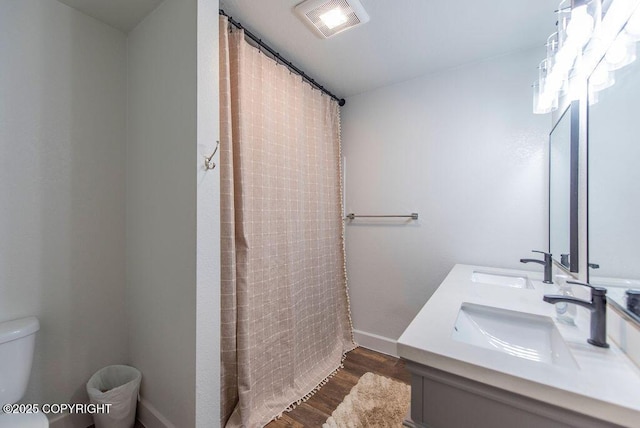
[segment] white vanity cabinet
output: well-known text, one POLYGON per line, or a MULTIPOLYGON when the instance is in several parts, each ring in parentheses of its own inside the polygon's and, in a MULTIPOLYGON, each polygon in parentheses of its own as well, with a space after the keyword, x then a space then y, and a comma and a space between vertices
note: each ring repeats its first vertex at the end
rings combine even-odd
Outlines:
POLYGON ((555 319, 555 307, 541 300, 544 295, 558 293, 555 285, 542 284, 542 273, 462 265, 456 265, 398 340, 398 354, 405 360, 412 377, 411 417, 415 426, 436 428, 555 427, 640 427, 640 369, 610 340, 610 348, 599 348, 588 344, 590 313, 582 308, 578 309, 574 325, 559 324, 555 319))

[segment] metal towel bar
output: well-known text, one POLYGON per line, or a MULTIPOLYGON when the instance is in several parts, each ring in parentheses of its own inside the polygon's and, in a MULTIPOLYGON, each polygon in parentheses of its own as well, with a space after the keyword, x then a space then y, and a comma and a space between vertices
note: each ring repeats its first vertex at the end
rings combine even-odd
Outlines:
POLYGON ((412 213, 409 215, 357 215, 353 213, 350 213, 345 217, 350 220, 355 220, 353 219, 362 217, 371 218, 410 218, 413 220, 418 220, 418 213, 412 213))

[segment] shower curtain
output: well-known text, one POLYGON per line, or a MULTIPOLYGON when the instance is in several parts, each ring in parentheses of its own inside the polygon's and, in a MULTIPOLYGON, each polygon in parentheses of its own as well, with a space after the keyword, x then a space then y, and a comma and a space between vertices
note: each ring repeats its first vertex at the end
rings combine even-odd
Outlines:
POLYGON ((229 427, 259 427, 307 398, 339 368, 346 352, 354 348, 346 282, 340 170, 340 117, 337 103, 246 42, 243 31, 231 27, 224 17, 220 17, 221 186, 222 282, 222 392, 222 425, 229 427))

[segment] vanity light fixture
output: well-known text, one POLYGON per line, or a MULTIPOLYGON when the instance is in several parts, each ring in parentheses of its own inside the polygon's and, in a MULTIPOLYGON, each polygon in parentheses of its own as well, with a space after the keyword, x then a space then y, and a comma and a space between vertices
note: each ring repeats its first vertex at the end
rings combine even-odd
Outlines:
POLYGON ((359 0, 306 0, 295 7, 295 12, 304 23, 319 37, 325 39, 333 36, 339 33, 365 23, 369 21, 369 17, 359 0))
POLYGON ((609 48, 605 56, 605 61, 608 65, 608 69, 612 71, 620 69, 636 60, 636 48, 635 41, 623 31, 618 35, 609 48))
POLYGON ((548 37, 546 46, 547 56, 539 68, 539 79, 534 85, 534 113, 541 114, 548 113, 557 109, 559 96, 566 94, 577 100, 578 95, 574 94, 570 87, 571 81, 589 78, 589 89, 592 102, 596 100, 595 93, 613 85, 615 81, 613 71, 628 65, 636 59, 636 42, 640 40, 640 0, 609 0, 606 14, 602 14, 602 0, 562 0, 557 11, 557 32, 548 37), (599 61, 604 55, 604 61, 599 61))
POLYGON ((614 74, 608 67, 606 62, 601 62, 596 68, 589 78, 589 83, 592 89, 596 92, 598 92, 610 87, 615 83, 615 79, 614 74))
POLYGON ((634 13, 629 19, 625 27, 625 33, 630 37, 636 41, 640 41, 640 9, 636 9, 634 13))
POLYGON ((575 44, 574 49, 580 50, 587 44, 595 28, 596 20, 599 21, 601 17, 601 9, 599 4, 599 0, 591 0, 588 5, 596 5, 589 9, 587 2, 573 7, 571 11, 571 18, 566 30, 567 32, 567 41, 575 44))

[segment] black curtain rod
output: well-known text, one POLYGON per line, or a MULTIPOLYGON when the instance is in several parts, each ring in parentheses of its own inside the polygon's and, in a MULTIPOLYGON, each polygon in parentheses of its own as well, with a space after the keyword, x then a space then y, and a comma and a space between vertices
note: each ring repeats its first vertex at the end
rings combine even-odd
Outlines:
POLYGON ((248 37, 261 47, 267 51, 279 61, 285 65, 291 70, 302 77, 304 79, 310 84, 337 101, 339 106, 344 106, 346 101, 342 98, 339 98, 321 85, 297 67, 291 62, 282 57, 282 56, 241 24, 225 13, 223 9, 219 9, 219 14, 226 17, 230 23, 239 29, 243 29, 247 37, 248 37))

